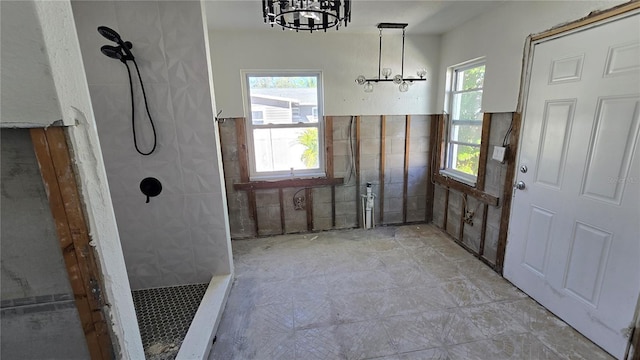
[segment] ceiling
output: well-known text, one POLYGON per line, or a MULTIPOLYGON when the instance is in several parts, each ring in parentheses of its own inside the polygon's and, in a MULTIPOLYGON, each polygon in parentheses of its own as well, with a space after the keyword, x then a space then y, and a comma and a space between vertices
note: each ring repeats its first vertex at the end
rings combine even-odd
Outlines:
MULTIPOLYGON (((358 33, 377 33, 376 25, 381 22, 397 22, 408 23, 407 34, 440 34, 446 32, 476 16, 497 6, 506 0, 483 1, 447 0, 443 1, 427 0, 414 1, 396 0, 353 0, 352 5, 352 20, 346 29, 341 27, 339 32, 358 33)), ((262 20, 261 0, 205 0, 209 30, 267 30, 271 29, 262 20)), ((332 29, 327 32, 336 31, 332 29)))

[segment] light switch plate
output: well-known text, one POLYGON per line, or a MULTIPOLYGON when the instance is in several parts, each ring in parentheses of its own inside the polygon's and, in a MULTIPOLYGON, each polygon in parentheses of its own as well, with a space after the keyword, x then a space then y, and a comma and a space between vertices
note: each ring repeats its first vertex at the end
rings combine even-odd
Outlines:
POLYGON ((492 159, 493 159, 502 163, 504 160, 506 151, 506 147, 498 146, 494 146, 493 151, 492 159))

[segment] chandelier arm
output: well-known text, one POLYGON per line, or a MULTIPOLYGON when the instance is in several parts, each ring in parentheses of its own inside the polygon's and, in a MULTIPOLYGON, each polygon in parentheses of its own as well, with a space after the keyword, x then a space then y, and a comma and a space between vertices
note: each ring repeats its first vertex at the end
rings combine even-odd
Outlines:
POLYGON ((401 75, 404 81, 404 62, 405 44, 405 30, 403 27, 402 32, 402 52, 401 71, 401 75))
POLYGON ((378 73, 378 79, 382 78, 381 77, 381 59, 382 41, 382 29, 379 29, 379 54, 378 73))

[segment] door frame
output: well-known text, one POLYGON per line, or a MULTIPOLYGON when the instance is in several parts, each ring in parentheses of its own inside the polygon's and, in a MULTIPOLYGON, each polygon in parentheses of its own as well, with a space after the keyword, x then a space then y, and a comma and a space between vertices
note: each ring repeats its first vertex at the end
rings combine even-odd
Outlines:
POLYGON ((65 128, 52 126, 47 128, 31 128, 30 133, 41 176, 45 187, 51 212, 69 280, 73 293, 76 307, 91 359, 113 359, 113 348, 110 329, 103 311, 105 305, 103 280, 99 269, 86 222, 84 205, 79 194, 76 176, 67 142, 65 128))
MULTIPOLYGON (((568 35, 578 31, 631 15, 636 12, 640 11, 640 0, 634 0, 605 10, 594 12, 585 17, 569 23, 558 26, 542 32, 528 36, 525 42, 519 94, 516 112, 513 119, 517 119, 518 129, 521 129, 525 120, 522 116, 528 96, 531 74, 533 64, 534 46, 543 42, 568 35)), ((504 206, 508 207, 507 211, 508 217, 503 215, 497 253, 497 265, 500 273, 503 273, 504 260, 506 253, 506 247, 509 236, 509 226, 512 214, 511 207, 513 190, 511 185, 515 182, 517 165, 521 150, 519 145, 507 170, 505 182, 505 201, 504 206)), ((640 309, 636 309, 635 322, 635 328, 631 329, 633 336, 629 337, 625 359, 640 360, 640 331, 638 318, 640 309)), ((523 135, 523 131, 518 134, 512 134, 518 142, 523 135)), ((637 301, 640 308, 640 293, 637 301)))

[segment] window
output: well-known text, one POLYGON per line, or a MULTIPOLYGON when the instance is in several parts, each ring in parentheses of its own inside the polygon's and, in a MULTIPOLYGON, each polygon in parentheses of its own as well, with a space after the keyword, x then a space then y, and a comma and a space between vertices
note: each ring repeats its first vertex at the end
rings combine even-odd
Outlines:
POLYGON ((477 61, 450 68, 451 80, 447 100, 449 119, 447 130, 446 152, 444 173, 465 182, 475 184, 478 171, 483 114, 481 110, 485 66, 484 61, 477 61))
POLYGON ((250 180, 258 180, 297 177, 310 177, 325 176, 324 167, 323 138, 322 107, 322 85, 320 72, 259 72, 245 73, 245 95, 248 108, 246 113, 251 114, 246 128, 249 147, 250 180))

